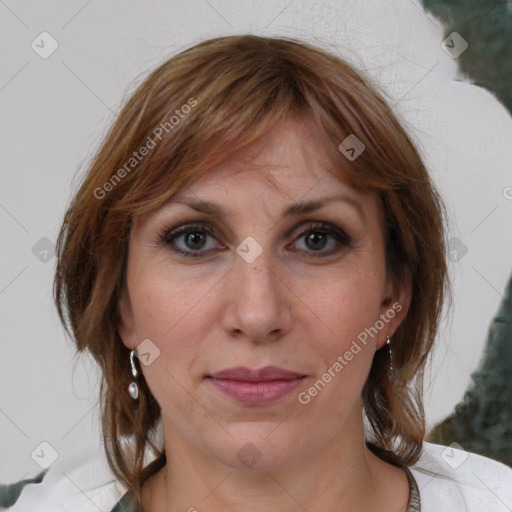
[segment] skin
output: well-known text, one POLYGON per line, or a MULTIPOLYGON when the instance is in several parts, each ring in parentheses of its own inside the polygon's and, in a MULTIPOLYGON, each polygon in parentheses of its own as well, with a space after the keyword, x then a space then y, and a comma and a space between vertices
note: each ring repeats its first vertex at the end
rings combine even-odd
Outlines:
MULTIPOLYGON (((138 364, 161 409, 167 465, 147 481, 142 488, 143 511, 187 511, 193 507, 200 512, 227 511, 381 511, 406 512, 409 491, 405 472, 377 458, 364 445, 361 394, 374 354, 391 337, 407 313, 410 300, 410 284, 399 290, 386 277, 382 215, 377 193, 352 189, 327 158, 326 142, 298 121, 281 121, 255 145, 239 151, 186 188, 158 212, 135 219, 130 237, 127 273, 127 293, 119 304, 119 332, 126 347, 133 350, 148 337, 161 353, 150 365, 138 364), (239 365, 257 368, 272 364, 306 375, 299 388, 273 404, 253 407, 239 404, 215 389, 204 375, 239 365), (365 345, 307 405, 298 402, 298 393, 309 389, 362 332, 389 310, 395 302, 403 308, 365 345), (204 254, 196 259, 180 256, 158 238, 159 231, 201 221, 214 223, 218 233, 203 240, 182 235, 173 242, 184 251, 204 254), (362 214, 347 202, 335 201, 314 212, 284 219, 281 212, 290 204, 344 193, 361 204, 362 214), (351 237, 349 245, 338 244, 332 235, 314 245, 302 233, 321 220, 337 226, 351 237), (224 220, 197 212, 175 201, 178 197, 214 201, 228 210, 224 220), (247 236, 253 237, 264 251, 249 264, 235 250, 247 236), (250 467, 236 456, 245 444, 252 443, 261 457, 250 467), (338 251, 326 257, 320 256, 337 247, 338 251)), ((337 164, 351 165, 341 154, 337 164)))

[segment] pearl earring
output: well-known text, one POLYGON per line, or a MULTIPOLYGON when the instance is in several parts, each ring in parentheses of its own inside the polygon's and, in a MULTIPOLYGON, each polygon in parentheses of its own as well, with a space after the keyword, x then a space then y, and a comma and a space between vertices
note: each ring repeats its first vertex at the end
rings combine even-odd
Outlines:
MULTIPOLYGON (((137 380, 133 380, 129 385, 128 387, 128 391, 131 397, 135 400, 137 400, 139 395, 139 389, 136 381, 137 380)), ((130 351, 130 362, 131 366, 132 374, 134 378, 135 379, 138 377, 138 372, 135 366, 134 356, 135 354, 135 350, 130 351)))

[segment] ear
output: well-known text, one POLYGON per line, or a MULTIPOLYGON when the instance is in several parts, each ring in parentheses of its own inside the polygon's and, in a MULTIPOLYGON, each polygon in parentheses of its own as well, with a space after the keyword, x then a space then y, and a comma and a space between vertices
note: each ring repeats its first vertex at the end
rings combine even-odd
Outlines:
POLYGON ((117 329, 123 343, 128 349, 133 350, 137 347, 136 339, 136 333, 134 325, 133 310, 131 305, 131 301, 125 288, 124 288, 118 303, 117 312, 118 320, 117 325, 117 329))
POLYGON ((385 327, 379 331, 376 347, 378 349, 384 346, 387 340, 386 334, 391 338, 398 328, 406 316, 410 306, 412 294, 412 279, 409 271, 407 268, 405 278, 402 285, 395 284, 391 278, 387 279, 386 284, 381 303, 380 318, 385 322, 385 327))

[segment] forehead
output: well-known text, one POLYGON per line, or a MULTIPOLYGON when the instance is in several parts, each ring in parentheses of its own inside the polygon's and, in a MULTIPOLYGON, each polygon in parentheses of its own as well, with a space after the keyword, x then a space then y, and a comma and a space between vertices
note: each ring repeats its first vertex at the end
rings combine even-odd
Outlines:
POLYGON ((284 120, 277 124, 255 143, 248 147, 234 152, 220 164, 205 171, 188 186, 180 191, 175 197, 186 195, 196 192, 220 193, 233 188, 242 189, 247 186, 247 192, 265 188, 289 197, 298 198, 311 193, 319 194, 336 190, 345 191, 352 190, 357 193, 349 184, 342 167, 342 155, 337 161, 333 156, 333 149, 330 142, 311 126, 304 122, 292 120, 284 120))
POLYGON ((190 208, 206 215, 225 220, 229 217, 255 219, 254 215, 261 210, 274 219, 309 214, 328 204, 341 201, 350 206, 368 228, 372 225, 383 227, 383 211, 376 191, 365 191, 353 187, 345 175, 345 169, 350 163, 336 150, 340 158, 336 160, 327 140, 303 124, 287 121, 278 124, 255 143, 248 147, 234 152, 218 165, 202 171, 201 175, 174 195, 156 212, 156 216, 175 209, 190 208))

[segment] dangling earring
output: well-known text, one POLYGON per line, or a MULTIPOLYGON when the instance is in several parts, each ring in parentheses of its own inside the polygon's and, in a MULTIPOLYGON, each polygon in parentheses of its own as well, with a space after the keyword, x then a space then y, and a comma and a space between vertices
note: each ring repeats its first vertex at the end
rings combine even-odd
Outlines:
MULTIPOLYGON (((135 400, 137 400, 139 395, 139 389, 136 381, 134 380, 129 384, 128 391, 131 397, 135 400)), ((135 380, 138 376, 138 372, 135 366, 134 355, 136 350, 132 350, 130 353, 130 362, 131 366, 132 374, 135 380)))
POLYGON ((391 341, 388 334, 386 334, 387 339, 386 343, 388 347, 389 351, 390 364, 389 373, 389 380, 391 380, 393 376, 394 370, 393 365, 392 358, 391 341))

